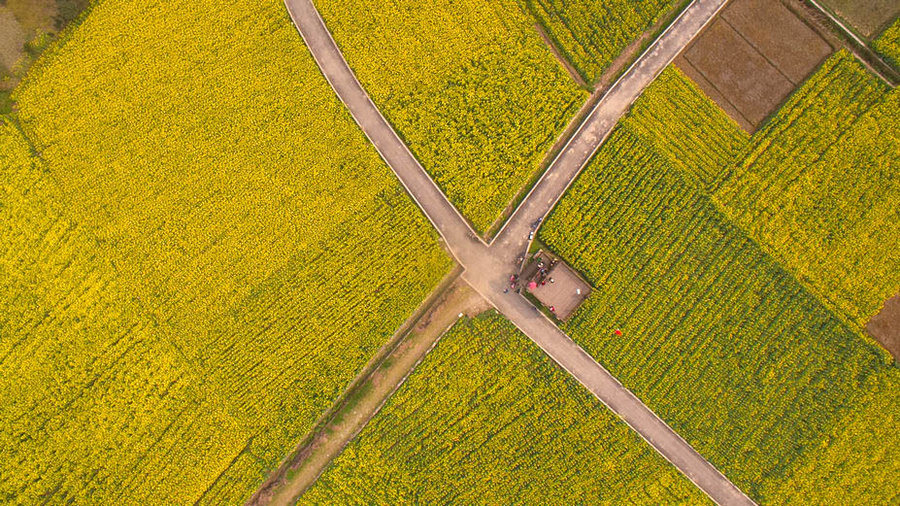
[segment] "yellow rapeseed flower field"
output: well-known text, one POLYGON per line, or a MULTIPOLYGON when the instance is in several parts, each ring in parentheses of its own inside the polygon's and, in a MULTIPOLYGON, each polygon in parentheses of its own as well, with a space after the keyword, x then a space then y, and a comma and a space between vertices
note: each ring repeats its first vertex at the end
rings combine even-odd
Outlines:
POLYGON ((672 504, 711 504, 707 497, 510 323, 495 312, 457 323, 372 421, 302 498, 300 504, 672 504))
POLYGON ((667 14, 687 2, 683 0, 518 0, 534 15, 557 45, 588 82, 595 82, 627 46, 637 40, 644 31, 649 29, 667 14))
POLYGON ((718 109, 697 103, 709 100, 672 67, 650 86, 554 210, 538 237, 578 268, 596 288, 587 302, 564 327, 574 338, 739 487, 760 503, 787 504, 891 504, 900 496, 900 438, 898 434, 900 372, 886 352, 865 335, 848 307, 873 313, 872 299, 889 296, 898 285, 896 217, 897 188, 896 167, 897 93, 881 86, 852 58, 842 52, 828 61, 763 129, 749 139, 718 109), (877 262, 856 261, 881 253, 877 262), (661 131, 675 134, 661 139, 661 131), (832 287, 823 282, 841 280, 832 287))
POLYGON ((828 60, 795 94, 754 138, 713 197, 726 214, 844 318, 860 327, 883 306, 884 301, 900 291, 900 234, 896 233, 900 217, 900 110, 900 91, 888 88, 847 52, 842 51, 828 60))
POLYGON ((341 0, 318 0, 314 1, 349 64, 369 94, 453 204, 470 220, 476 229, 484 232, 536 174, 539 164, 567 122, 587 97, 559 64, 533 27, 534 21, 514 0, 434 0, 424 4, 418 0, 363 0, 348 2, 341 0))
POLYGON ((85 21, 45 55, 16 92, 19 114, 0 123, 0 422, 0 502, 125 504, 236 503, 247 497, 451 266, 433 231, 351 119, 320 74, 279 0, 167 1, 109 0, 95 3, 85 21))
POLYGON ((872 45, 889 63, 893 64, 896 68, 900 69, 900 17, 892 23, 876 40, 872 41, 872 45))

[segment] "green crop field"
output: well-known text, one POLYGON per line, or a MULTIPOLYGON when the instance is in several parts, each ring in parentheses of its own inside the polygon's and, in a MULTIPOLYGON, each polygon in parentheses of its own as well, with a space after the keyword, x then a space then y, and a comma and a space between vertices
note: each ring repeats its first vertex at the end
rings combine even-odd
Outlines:
POLYGON ((541 40, 528 15, 512 0, 430 1, 426 9, 417 0, 347 2, 340 0, 316 0, 316 4, 352 69, 374 101, 455 206, 466 216, 477 230, 486 231, 519 192, 536 174, 542 159, 578 107, 586 100, 586 93, 578 88, 541 40))
POLYGON ((0 503, 238 503, 246 499, 452 265, 435 234, 326 84, 278 0, 213 2, 120 0, 96 3, 86 20, 61 44, 49 49, 15 93, 19 113, 0 122, 0 381, 0 503))
MULTIPOLYGON (((883 89, 843 53, 830 60, 764 129, 748 140, 715 108, 695 107, 676 112, 664 98, 675 96, 688 105, 703 98, 692 84, 671 67, 645 93, 562 200, 540 233, 540 238, 582 272, 596 289, 565 329, 690 443, 755 500, 776 503, 825 503, 836 499, 855 504, 891 503, 900 497, 900 489, 893 477, 900 471, 900 439, 891 427, 900 414, 897 390, 900 373, 886 353, 861 333, 860 327, 822 300, 808 279, 796 277, 797 264, 782 263, 725 213, 712 191, 751 181, 745 168, 787 149, 815 151, 822 156, 790 159, 812 168, 826 184, 832 172, 863 183, 833 197, 848 217, 863 216, 845 234, 892 240, 880 226, 890 206, 854 203, 868 188, 890 189, 891 176, 876 169, 870 174, 848 169, 864 163, 862 149, 870 149, 868 167, 880 167, 890 146, 874 146, 854 129, 884 132, 896 127, 878 110, 897 97, 883 89), (829 139, 835 139, 849 155, 846 163, 827 156, 829 139), (843 121, 843 132, 823 115, 846 114, 857 121, 843 121), (664 129, 682 134, 663 140, 646 134, 664 129), (714 129, 684 127, 704 123, 718 126, 714 129), (829 485, 821 486, 822 476, 829 476, 829 485)), ((790 164, 773 162, 765 173, 791 179, 790 164)), ((743 203, 764 205, 780 197, 769 187, 766 194, 743 203)), ((828 197, 820 193, 802 204, 821 210, 828 197)), ((806 215, 795 212, 793 220, 797 227, 809 226, 806 215)))
POLYGON ((529 10, 560 49, 588 82, 595 82, 629 44, 638 39, 643 32, 649 29, 665 15, 685 2, 680 0, 519 0, 529 10))
POLYGON ((457 323, 379 413, 302 498, 299 504, 579 504, 710 504, 707 498, 660 456, 506 320, 494 313, 457 323))
POLYGON ((878 52, 885 57, 887 61, 893 65, 896 69, 900 70, 900 18, 898 18, 875 40, 872 43, 873 48, 878 52))

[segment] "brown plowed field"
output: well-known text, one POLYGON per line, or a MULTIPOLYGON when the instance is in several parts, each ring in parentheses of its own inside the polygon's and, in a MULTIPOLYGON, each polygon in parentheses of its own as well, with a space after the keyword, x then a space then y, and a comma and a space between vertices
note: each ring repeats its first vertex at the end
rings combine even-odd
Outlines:
POLYGON ((834 47, 778 0, 736 0, 726 7, 720 14, 685 50, 676 60, 676 64, 690 77, 718 104, 748 132, 754 132, 780 105, 801 82, 807 77, 834 51, 834 47))
POLYGON ((892 354, 896 361, 900 362, 900 294, 887 300, 879 313, 872 317, 866 326, 867 332, 892 354))
POLYGON ((835 13, 849 23, 854 29, 867 38, 872 38, 876 36, 895 18, 900 14, 900 3, 895 0, 821 0, 821 4, 835 13))

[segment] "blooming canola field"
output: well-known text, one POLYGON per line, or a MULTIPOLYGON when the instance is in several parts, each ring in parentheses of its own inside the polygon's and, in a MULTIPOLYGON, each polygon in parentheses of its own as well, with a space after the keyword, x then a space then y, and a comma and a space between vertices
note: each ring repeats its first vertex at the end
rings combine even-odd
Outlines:
POLYGON ((168 503, 240 503, 248 497, 452 266, 434 231, 363 136, 319 72, 279 1, 165 2, 120 0, 95 3, 85 20, 42 58, 15 92, 17 115, 0 118, 0 391, 0 502, 129 504, 168 503))
POLYGON ((417 0, 381 1, 315 0, 315 4, 347 61, 369 95, 447 197, 480 233, 487 231, 520 192, 536 177, 541 161, 571 117, 587 97, 556 60, 533 27, 533 19, 513 0, 435 0, 425 6, 417 0))
POLYGON ((872 302, 898 288, 897 237, 885 228, 896 217, 898 189, 890 168, 896 164, 896 91, 888 91, 844 52, 829 60, 758 134, 748 137, 718 109, 700 104, 708 99, 673 66, 646 90, 547 220, 539 238, 582 272, 596 290, 564 329, 732 481, 758 503, 822 503, 889 504, 897 501, 900 448, 896 428, 900 413, 900 372, 889 355, 864 334, 859 321, 878 310, 872 302), (881 254, 879 261, 861 262, 857 258, 881 254), (841 271, 849 282, 832 285, 841 271), (663 131, 680 133, 667 138, 657 134, 663 131), (788 241, 805 233, 806 241, 788 241))
POLYGON ((706 496, 504 318, 495 313, 487 313, 471 320, 461 320, 448 332, 394 396, 303 497, 298 504, 567 504, 572 503, 611 504, 712 504, 706 496))
POLYGON ((534 17, 546 31, 555 44, 586 80, 590 83, 596 82, 620 54, 631 44, 640 40, 641 34, 686 2, 675 0, 518 0, 534 17))

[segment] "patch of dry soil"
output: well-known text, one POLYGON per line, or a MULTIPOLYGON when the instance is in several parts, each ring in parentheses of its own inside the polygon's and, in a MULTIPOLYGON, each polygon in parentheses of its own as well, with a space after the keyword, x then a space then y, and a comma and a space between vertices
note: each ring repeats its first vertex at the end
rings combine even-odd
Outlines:
POLYGON ((900 294, 887 300, 884 305, 881 311, 871 318, 866 327, 866 331, 882 345, 886 349, 889 351, 896 361, 900 362, 900 294))
POLYGON ((25 32, 17 19, 8 6, 0 5, 0 65, 3 69, 11 71, 19 60, 24 56, 25 32))

